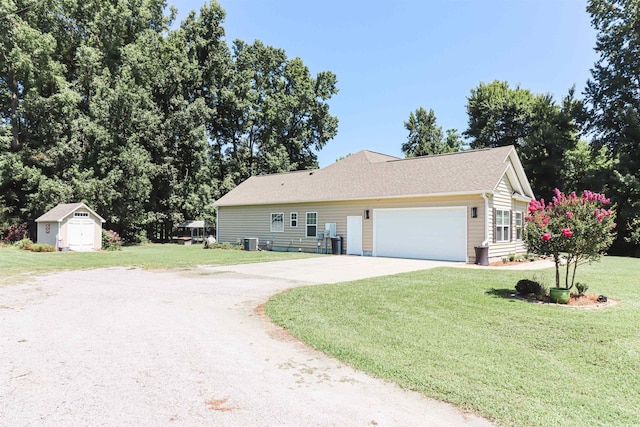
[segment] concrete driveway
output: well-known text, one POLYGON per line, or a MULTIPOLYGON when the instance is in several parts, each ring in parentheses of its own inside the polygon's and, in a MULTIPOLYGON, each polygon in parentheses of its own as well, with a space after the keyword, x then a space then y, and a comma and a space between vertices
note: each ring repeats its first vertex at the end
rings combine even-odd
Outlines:
POLYGON ((428 269, 443 266, 451 266, 458 267, 467 265, 461 262, 452 262, 376 257, 342 256, 324 256, 322 257, 272 262, 213 267, 201 267, 208 270, 221 272, 226 271, 255 276, 282 279, 300 284, 323 284, 344 282, 374 277, 428 269))
POLYGON ((428 268, 442 263, 347 257, 325 257, 306 260, 165 272, 119 268, 65 272, 37 278, 29 283, 0 287, 0 425, 14 426, 33 425, 221 425, 225 426, 270 425, 382 425, 474 426, 491 425, 487 421, 357 371, 302 344, 263 317, 258 306, 276 291, 302 284, 339 281, 375 275, 428 268))

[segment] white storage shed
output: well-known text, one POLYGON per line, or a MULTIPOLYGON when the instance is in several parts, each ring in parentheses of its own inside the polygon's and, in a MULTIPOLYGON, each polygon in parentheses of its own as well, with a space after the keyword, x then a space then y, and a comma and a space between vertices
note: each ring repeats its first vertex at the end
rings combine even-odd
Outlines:
POLYGON ((73 203, 69 204, 60 204, 36 219, 37 227, 37 243, 53 245, 60 249, 65 248, 75 251, 85 251, 100 250, 102 245, 102 225, 105 221, 102 217, 83 203, 73 203))

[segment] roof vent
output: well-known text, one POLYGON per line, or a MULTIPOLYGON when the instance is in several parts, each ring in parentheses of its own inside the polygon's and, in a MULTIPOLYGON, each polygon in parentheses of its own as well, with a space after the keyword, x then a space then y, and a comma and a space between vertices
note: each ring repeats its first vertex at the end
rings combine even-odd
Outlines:
POLYGON ((315 173, 312 171, 308 173, 310 174, 308 175, 312 175, 315 173))

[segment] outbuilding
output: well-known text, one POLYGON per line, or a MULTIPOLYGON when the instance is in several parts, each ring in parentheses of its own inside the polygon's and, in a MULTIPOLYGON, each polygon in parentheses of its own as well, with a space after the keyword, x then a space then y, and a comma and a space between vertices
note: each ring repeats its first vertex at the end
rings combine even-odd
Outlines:
POLYGON ((102 241, 102 224, 106 221, 93 210, 83 203, 73 203, 69 204, 60 204, 36 219, 37 227, 37 242, 54 246, 60 249, 67 248, 74 251, 88 251, 101 249, 102 241))

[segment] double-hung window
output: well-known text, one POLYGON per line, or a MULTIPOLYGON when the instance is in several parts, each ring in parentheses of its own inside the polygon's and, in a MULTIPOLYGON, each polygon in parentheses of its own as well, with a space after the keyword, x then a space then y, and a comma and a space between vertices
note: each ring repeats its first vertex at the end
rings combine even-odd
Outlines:
POLYGON ((495 224, 496 224, 495 230, 496 234, 496 241, 499 242, 510 241, 510 210, 496 210, 495 224))
POLYGON ((307 212, 306 215, 306 237, 311 237, 315 238, 317 235, 317 212, 307 212))
POLYGON ((270 230, 272 232, 283 232, 284 230, 284 213, 271 213, 271 217, 270 230))
POLYGON ((517 240, 522 240, 523 236, 523 213, 521 212, 515 212, 515 226, 514 224, 515 238, 517 240))
POLYGON ((298 223, 298 213, 296 212, 291 212, 290 215, 290 227, 294 228, 297 227, 298 223))

